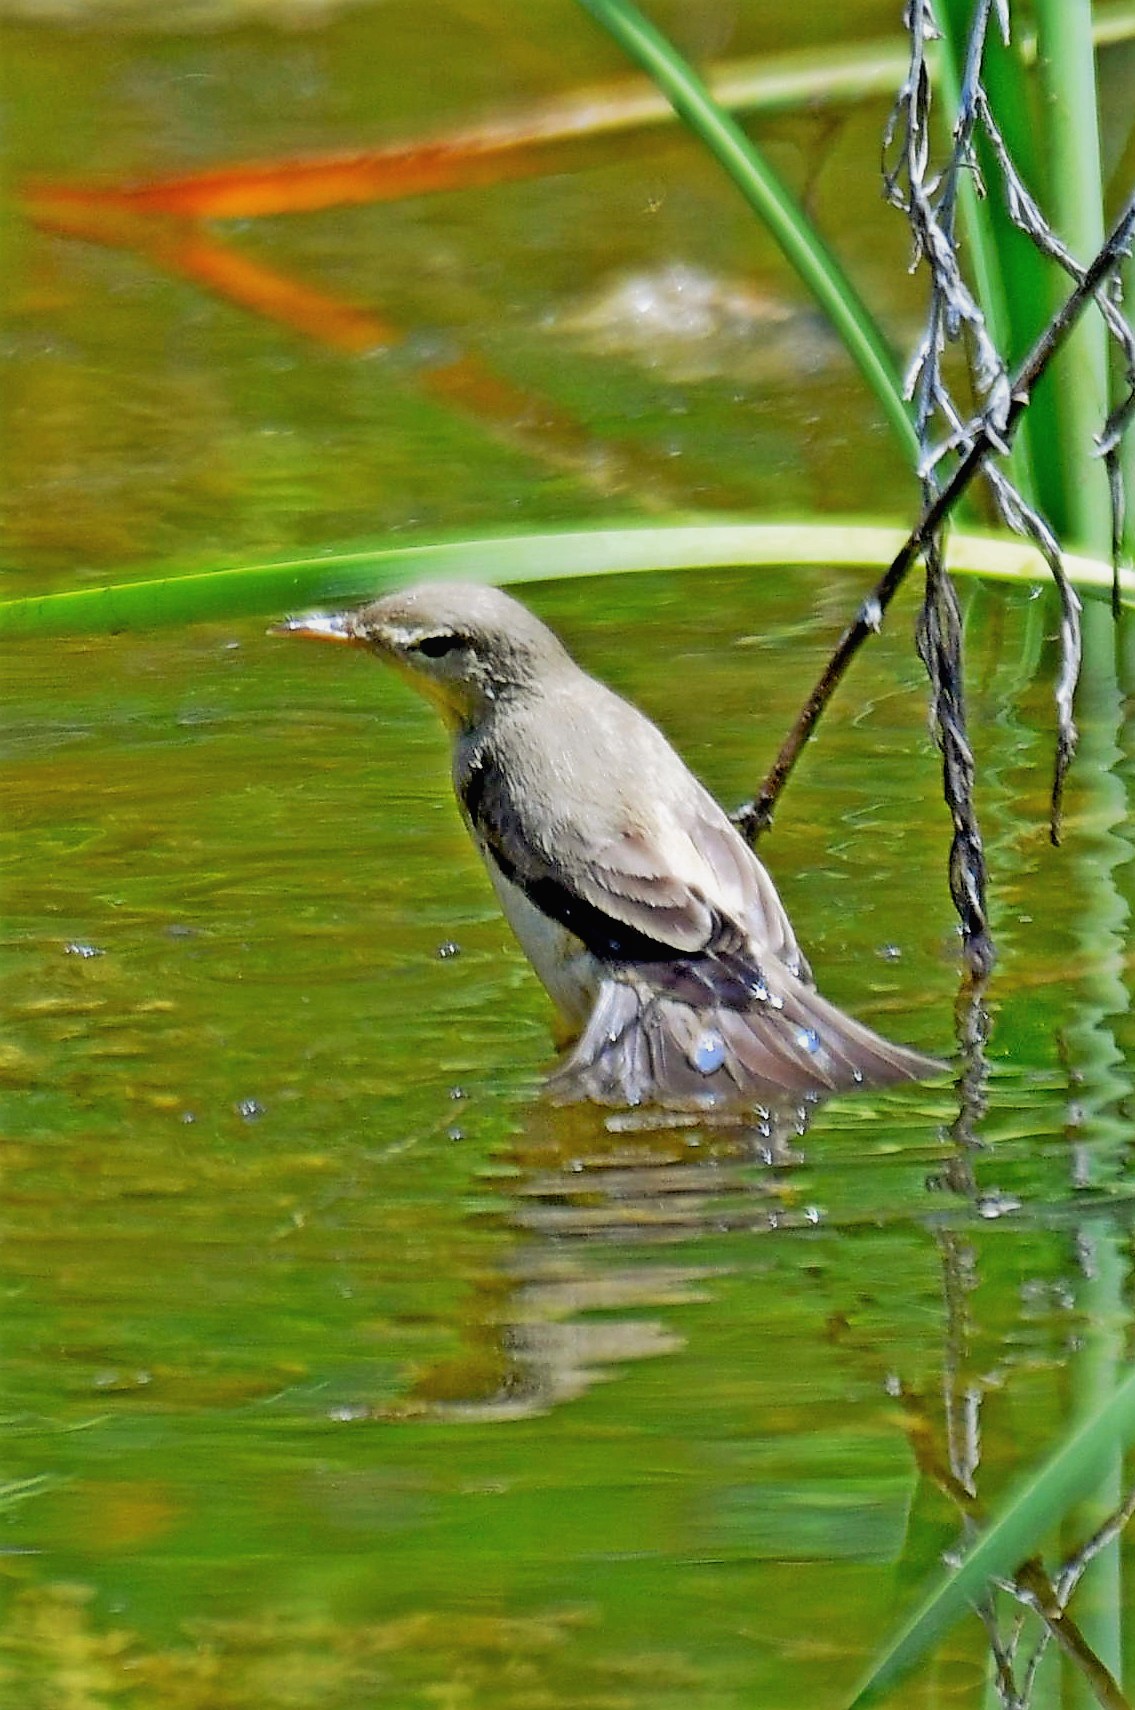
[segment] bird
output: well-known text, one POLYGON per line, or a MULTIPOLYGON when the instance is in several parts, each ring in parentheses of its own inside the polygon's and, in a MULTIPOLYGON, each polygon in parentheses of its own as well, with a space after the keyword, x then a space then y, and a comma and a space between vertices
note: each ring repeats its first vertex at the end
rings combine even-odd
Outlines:
POLYGON ((730 818, 649 718, 578 665, 554 633, 525 606, 495 586, 441 580, 390 593, 357 608, 286 617, 271 632, 353 645, 390 665, 439 710, 452 742, 452 780, 460 811, 511 928, 559 1013, 564 1052, 546 1084, 553 1101, 700 1111, 758 1107, 936 1075, 945 1065, 880 1036, 821 996, 772 879, 730 818))

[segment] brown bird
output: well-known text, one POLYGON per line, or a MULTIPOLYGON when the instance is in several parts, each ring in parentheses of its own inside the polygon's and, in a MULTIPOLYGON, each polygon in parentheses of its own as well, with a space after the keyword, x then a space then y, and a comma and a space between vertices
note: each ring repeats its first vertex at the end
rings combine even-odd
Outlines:
POLYGON ((361 646, 393 666, 437 706, 453 738, 452 778, 462 813, 510 925, 576 1042, 549 1082, 557 1098, 687 1108, 762 1104, 937 1074, 943 1064, 885 1040, 820 996, 771 878, 729 819, 649 718, 578 667, 552 632, 522 605, 494 587, 437 582, 387 596, 356 610, 291 617, 273 630, 361 646))

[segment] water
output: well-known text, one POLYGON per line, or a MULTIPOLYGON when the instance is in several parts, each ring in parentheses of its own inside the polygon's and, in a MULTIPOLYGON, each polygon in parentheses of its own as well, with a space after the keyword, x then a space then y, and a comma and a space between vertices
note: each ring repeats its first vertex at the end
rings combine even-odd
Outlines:
MULTIPOLYGON (((1068 1031, 1086 1028, 1108 946, 1077 949, 1079 882, 1105 882, 1077 786, 1065 853, 1047 852, 1035 817, 1047 718, 1038 693, 1009 698, 989 652, 983 663, 1007 733, 991 824, 1002 961, 993 986, 989 1109, 970 1140, 950 1137, 959 1106, 949 1085, 834 1101, 804 1134, 605 1124, 601 1112, 549 1110, 536 1090, 551 1047, 546 1001, 498 917, 450 800, 443 740, 428 709, 367 658, 291 647, 248 623, 233 630, 28 647, 13 661, 9 687, 25 723, 8 727, 6 1373, 8 1476, 51 1480, 6 1515, 14 1704, 65 1643, 158 1703, 207 1702, 205 1658, 251 1698, 278 1668, 295 1704, 400 1702, 457 1680, 493 1704, 498 1669, 561 1702, 684 1695, 703 1703, 836 1701, 957 1522, 913 1457, 921 1419, 941 1438, 943 1373, 981 1414, 983 1490, 995 1492, 1042 1451, 1066 1409, 1067 1364, 1084 1333, 1084 1220, 1124 1246, 1130 1213, 1114 1114, 1128 1087, 1121 1063, 1105 1111, 1089 1116, 1068 1031)), ((917 671, 898 627, 879 644, 790 793, 767 853, 826 990, 880 1027, 924 1049, 948 1050, 958 969, 917 671)), ((542 588, 532 599, 589 664, 641 698, 727 802, 744 795, 822 652, 830 580, 719 575, 542 588)), ((978 1668, 971 1639, 942 1677, 961 1682, 978 1668)))
MULTIPOLYGON (((961 1528, 949 1481, 973 1479, 987 1507, 1044 1454, 1124 1339, 1129 1231, 1128 725, 1106 692, 1087 702, 1062 851, 1046 842, 1051 732, 1045 606, 1017 594, 968 590, 970 688, 1000 961, 988 992, 988 1078, 836 1100, 795 1126, 676 1124, 547 1107, 538 1091, 553 1050, 547 1001, 501 921, 451 801, 445 739, 429 709, 369 659, 267 637, 262 622, 23 646, 5 659, 3 1353, 0 1704, 186 1710, 209 1706, 775 1706, 839 1704, 961 1528)), ((63 586, 174 556, 194 564, 420 526, 634 512, 660 485, 684 502, 785 510, 900 504, 899 462, 838 360, 784 374, 681 378, 551 338, 542 316, 651 261, 744 273, 755 242, 731 195, 678 145, 619 145, 570 176, 239 232, 283 264, 380 300, 414 335, 399 355, 362 361, 314 349, 123 256, 21 231, 9 344, 17 438, 6 522, 11 592, 63 586), (619 438, 626 484, 599 500, 571 435, 547 456, 474 410, 447 411, 413 382, 441 341, 555 401, 594 448, 619 438)), ((21 169, 123 173, 406 133, 447 102, 447 119, 613 71, 565 10, 539 39, 468 11, 444 99, 425 84, 407 12, 358 8, 307 34, 252 27, 164 37, 10 24, 21 169), (82 59, 90 73, 73 101, 43 104, 82 59)), ((936 1054, 952 1052, 960 965, 944 874, 946 831, 907 599, 851 674, 762 847, 826 994, 889 1035, 936 1054)), ((861 577, 796 573, 648 577, 538 587, 530 600, 586 665, 652 713, 725 804, 750 795, 863 586, 861 577)), ((770 137, 843 213, 849 250, 901 319, 903 241, 857 176, 880 115, 871 109, 823 140, 822 121, 778 121, 770 137)), ((902 1702, 979 1704, 987 1666, 977 1622, 958 1629, 902 1702)))

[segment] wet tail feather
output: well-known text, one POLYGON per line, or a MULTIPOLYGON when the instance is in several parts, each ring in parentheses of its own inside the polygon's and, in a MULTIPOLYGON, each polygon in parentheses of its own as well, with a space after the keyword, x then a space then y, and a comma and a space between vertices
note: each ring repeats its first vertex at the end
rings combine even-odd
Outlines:
POLYGON ((553 1097, 564 1102, 585 1099, 612 1105, 657 1104, 679 1109, 769 1103, 791 1096, 817 1096, 941 1074, 944 1064, 886 1040, 832 1005, 813 988, 790 976, 777 980, 777 989, 743 1003, 690 1001, 694 995, 684 978, 672 992, 640 970, 621 968, 604 978, 586 1029, 548 1085, 553 1097))

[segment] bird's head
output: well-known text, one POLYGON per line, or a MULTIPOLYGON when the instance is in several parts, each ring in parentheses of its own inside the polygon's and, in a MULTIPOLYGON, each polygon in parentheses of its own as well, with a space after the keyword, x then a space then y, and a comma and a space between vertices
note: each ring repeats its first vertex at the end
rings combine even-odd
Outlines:
POLYGON ((393 593, 357 609, 291 617, 272 627, 273 634, 293 634, 365 648, 392 665, 438 707, 451 729, 475 727, 497 701, 534 688, 547 673, 571 662, 557 638, 521 604, 491 586, 440 582, 393 593))

